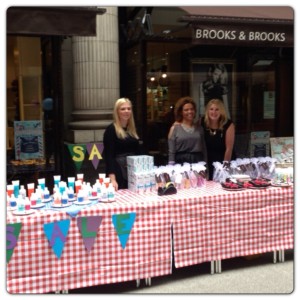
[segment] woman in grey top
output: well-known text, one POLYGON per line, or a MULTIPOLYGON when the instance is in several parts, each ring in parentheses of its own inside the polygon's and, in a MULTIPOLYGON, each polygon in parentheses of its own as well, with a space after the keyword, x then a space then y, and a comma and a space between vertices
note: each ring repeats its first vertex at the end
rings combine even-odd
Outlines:
POLYGON ((204 138, 204 133, 203 129, 199 124, 199 122, 195 122, 196 110, 196 105, 192 98, 188 97, 181 97, 177 102, 175 106, 175 119, 176 121, 170 129, 168 136, 169 156, 169 164, 177 163, 181 164, 185 162, 191 163, 195 163, 201 161, 207 161, 207 153, 206 146, 204 138))

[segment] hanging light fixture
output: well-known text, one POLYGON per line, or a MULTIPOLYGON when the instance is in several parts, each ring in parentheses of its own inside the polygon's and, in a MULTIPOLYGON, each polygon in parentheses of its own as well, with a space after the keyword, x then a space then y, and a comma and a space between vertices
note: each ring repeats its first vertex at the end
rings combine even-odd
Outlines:
POLYGON ((166 46, 164 42, 164 51, 162 61, 163 61, 163 65, 161 66, 159 79, 158 81, 161 87, 167 87, 169 84, 169 80, 167 71, 168 59, 168 52, 166 50, 166 46))
POLYGON ((147 87, 150 89, 156 89, 158 84, 156 71, 153 69, 151 69, 151 71, 147 73, 147 87))
MULTIPOLYGON (((151 68, 150 72, 147 72, 147 87, 150 89, 156 89, 158 84, 157 75, 157 73, 155 69, 154 68, 154 57, 153 52, 154 50, 152 48, 151 61, 151 68)), ((150 65, 150 61, 148 64, 150 65)))
POLYGON ((169 79, 167 71, 167 65, 162 65, 160 72, 160 76, 158 81, 160 85, 160 86, 165 87, 169 85, 169 79))

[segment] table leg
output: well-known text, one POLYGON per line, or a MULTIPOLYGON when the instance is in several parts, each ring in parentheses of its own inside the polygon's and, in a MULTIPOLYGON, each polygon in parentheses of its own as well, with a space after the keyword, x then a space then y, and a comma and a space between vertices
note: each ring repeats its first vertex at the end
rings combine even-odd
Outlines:
POLYGON ((62 290, 62 294, 68 294, 68 290, 62 290))
POLYGON ((215 272, 215 261, 211 261, 211 274, 214 274, 215 272))
POLYGON ((222 272, 221 261, 222 260, 213 260, 215 261, 211 261, 211 274, 220 273, 222 272))
POLYGON ((221 261, 222 260, 216 260, 216 273, 221 273, 222 272, 221 261))
POLYGON ((147 278, 145 278, 145 282, 146 286, 151 286, 151 277, 147 278))
POLYGON ((278 250, 279 256, 278 254, 279 258, 279 262, 282 262, 282 251, 280 250, 278 250))
POLYGON ((138 288, 140 285, 140 279, 137 279, 136 282, 136 287, 138 288))
POLYGON ((284 262, 285 260, 284 250, 280 250, 278 251, 279 253, 279 262, 284 262))
POLYGON ((277 263, 277 252, 275 249, 273 252, 273 263, 277 263))

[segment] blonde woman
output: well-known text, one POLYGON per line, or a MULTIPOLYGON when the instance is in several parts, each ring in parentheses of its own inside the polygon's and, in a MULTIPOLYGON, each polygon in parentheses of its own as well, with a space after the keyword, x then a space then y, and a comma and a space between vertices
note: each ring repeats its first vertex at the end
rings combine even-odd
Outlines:
POLYGON ((233 123, 227 116, 223 101, 216 99, 212 99, 206 104, 205 115, 201 120, 201 124, 204 130, 205 140, 207 149, 208 159, 209 179, 211 180, 213 177, 213 162, 228 162, 233 159, 235 159, 234 147, 235 133, 235 127, 233 123))
POLYGON ((104 146, 104 156, 106 167, 106 173, 115 189, 115 190, 128 188, 127 171, 126 157, 130 155, 137 155, 141 154, 141 151, 139 143, 139 138, 136 129, 132 109, 132 102, 127 98, 119 98, 114 105, 113 118, 113 123, 108 126, 105 131, 103 140, 104 146))

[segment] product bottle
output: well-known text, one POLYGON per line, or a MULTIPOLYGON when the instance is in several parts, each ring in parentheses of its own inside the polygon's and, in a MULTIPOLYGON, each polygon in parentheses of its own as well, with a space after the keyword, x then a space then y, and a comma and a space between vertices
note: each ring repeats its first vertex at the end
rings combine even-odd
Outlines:
POLYGON ((22 198, 25 199, 26 195, 26 188, 25 190, 24 185, 21 185, 21 187, 19 191, 19 196, 20 194, 22 198))
POLYGON ((87 187, 87 192, 89 199, 92 195, 92 188, 89 181, 88 183, 87 181, 86 189, 87 187))
POLYGON ((102 196, 101 184, 98 182, 94 184, 95 188, 96 186, 97 196, 99 200, 102 196))
POLYGON ((93 199, 97 198, 97 187, 98 186, 94 185, 91 190, 91 196, 93 199))
POLYGON ((37 202, 37 197, 35 193, 33 193, 35 192, 31 193, 30 202, 31 202, 31 206, 36 206, 37 202))
POLYGON ((160 174, 156 173, 155 176, 156 185, 156 189, 160 188, 158 187, 163 187, 163 182, 161 177, 160 174))
POLYGON ((177 174, 176 172, 175 179, 175 185, 177 189, 181 189, 185 187, 183 186, 182 181, 183 177, 182 175, 179 171, 177 174))
POLYGON ((115 191, 113 186, 112 183, 109 183, 109 187, 107 189, 107 197, 109 201, 110 201, 114 200, 115 196, 115 191))
POLYGON ((36 205, 40 205, 42 202, 42 197, 43 191, 39 188, 37 188, 35 193, 37 197, 36 201, 36 205))
POLYGON ((61 194, 58 192, 57 191, 54 195, 54 204, 57 206, 61 205, 61 194))
POLYGON ((17 201, 17 210, 18 212, 23 213, 25 212, 25 200, 21 197, 23 196, 19 195, 17 201))
POLYGON ((105 185, 106 184, 102 184, 101 188, 102 194, 102 201, 104 201, 104 202, 108 200, 108 196, 107 189, 105 185))
POLYGON ((24 202, 25 207, 25 211, 29 211, 31 208, 31 204, 28 197, 25 197, 24 202))
POLYGON ((47 187, 45 187, 44 192, 44 198, 45 200, 49 200, 50 196, 50 193, 47 187))
POLYGON ((194 173, 194 170, 191 170, 189 175, 190 179, 191 185, 192 188, 196 188, 197 186, 197 179, 198 181, 197 176, 198 175, 195 171, 194 173))
POLYGON ((84 194, 83 190, 79 190, 77 196, 77 202, 83 202, 84 200, 84 194))
POLYGON ((185 189, 189 189, 191 186, 190 179, 187 171, 184 171, 184 185, 185 189))
POLYGON ((17 201, 13 193, 10 198, 9 203, 11 208, 15 208, 17 205, 17 201))
POLYGON ((73 200, 74 198, 74 190, 72 186, 67 189, 68 199, 73 200))
POLYGON ((66 191, 64 191, 62 195, 61 202, 62 206, 66 206, 68 203, 68 196, 66 191))

